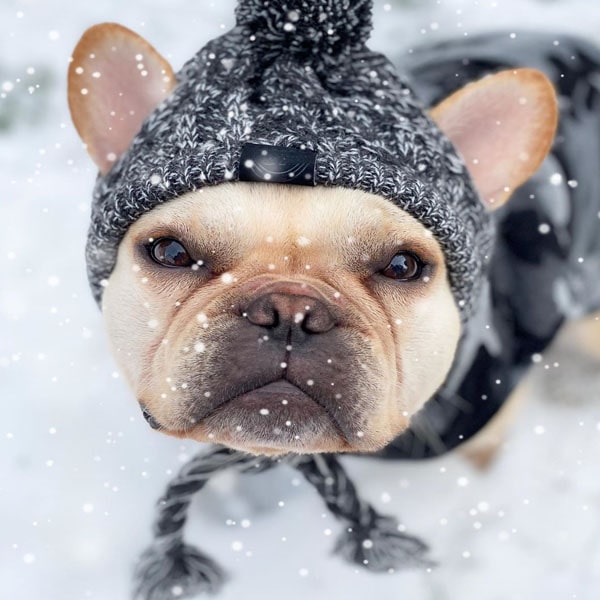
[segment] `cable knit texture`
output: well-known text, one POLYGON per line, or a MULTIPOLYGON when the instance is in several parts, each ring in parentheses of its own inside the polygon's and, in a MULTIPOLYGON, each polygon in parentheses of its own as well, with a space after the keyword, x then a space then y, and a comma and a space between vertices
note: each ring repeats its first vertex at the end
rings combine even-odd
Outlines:
POLYGON ((127 151, 107 174, 97 179, 87 249, 88 276, 97 302, 101 300, 103 286, 114 267, 118 245, 129 227, 140 216, 160 204, 199 188, 239 179, 239 157, 246 142, 316 151, 315 184, 364 190, 386 198, 418 219, 439 241, 445 255, 450 284, 463 319, 467 319, 479 291, 492 238, 492 221, 480 202, 464 164, 451 143, 425 113, 417 98, 387 59, 364 46, 371 29, 371 0, 241 0, 236 11, 237 24, 231 31, 209 43, 178 72, 176 89, 146 120, 127 151))

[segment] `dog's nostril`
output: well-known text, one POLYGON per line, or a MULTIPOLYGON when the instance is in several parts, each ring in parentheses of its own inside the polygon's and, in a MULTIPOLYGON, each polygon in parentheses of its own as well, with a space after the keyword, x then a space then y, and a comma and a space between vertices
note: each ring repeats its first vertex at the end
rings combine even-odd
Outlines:
POLYGON ((332 329, 336 323, 330 312, 324 307, 321 309, 307 311, 301 325, 303 330, 308 333, 323 333, 332 329))
POLYGON ((251 323, 264 327, 277 327, 280 321, 278 312, 269 295, 264 295, 252 301, 244 313, 245 315, 251 323))
POLYGON ((143 416, 150 426, 153 429, 157 430, 163 428, 144 405, 141 405, 142 411, 143 416))

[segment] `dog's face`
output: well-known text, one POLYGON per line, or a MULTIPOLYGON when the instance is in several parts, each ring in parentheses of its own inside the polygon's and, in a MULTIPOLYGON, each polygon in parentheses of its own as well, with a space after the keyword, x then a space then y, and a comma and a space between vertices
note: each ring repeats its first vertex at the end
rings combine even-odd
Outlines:
MULTIPOLYGON (((130 227, 120 246, 116 265, 103 295, 103 311, 115 357, 152 425, 171 435, 216 442, 255 453, 370 451, 379 449, 408 427, 410 417, 432 396, 447 376, 460 334, 459 313, 449 285, 442 249, 434 237, 415 219, 383 198, 350 189, 237 183, 221 184, 181 196, 145 214, 130 227)), ((464 155, 483 200, 491 207, 500 205, 538 166, 550 146, 557 117, 552 89, 542 75, 526 70, 502 73, 460 91, 432 111, 432 116, 464 155)), ((143 118, 169 90, 174 77, 163 59, 146 42, 124 29, 108 24, 87 32, 75 51, 70 76, 70 102, 74 120, 101 172, 109 171, 115 156, 126 148, 143 118), (142 53, 148 76, 133 89, 127 59, 142 53), (104 113, 112 115, 107 127, 104 113)))
POLYGON ((358 191, 263 184, 236 183, 217 186, 183 196, 144 215, 129 230, 119 249, 118 261, 104 294, 103 310, 116 357, 138 399, 165 432, 258 452, 368 450, 377 449, 406 427, 410 416, 438 389, 450 366, 460 331, 458 310, 449 288, 442 252, 436 240, 420 223, 384 199, 358 191))

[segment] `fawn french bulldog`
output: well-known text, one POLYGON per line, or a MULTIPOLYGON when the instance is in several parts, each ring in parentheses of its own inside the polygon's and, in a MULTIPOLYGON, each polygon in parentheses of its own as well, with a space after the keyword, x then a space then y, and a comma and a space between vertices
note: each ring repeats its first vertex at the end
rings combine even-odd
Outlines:
MULTIPOLYGON (((181 164, 173 168, 188 169, 189 187, 135 214, 122 232, 111 267, 96 288, 114 355, 149 423, 161 432, 261 454, 377 451, 397 437, 444 382, 455 357, 468 302, 456 292, 447 264, 453 249, 416 209, 395 201, 385 187, 318 178, 309 172, 310 186, 280 179, 281 163, 269 162, 269 148, 298 148, 318 162, 321 150, 311 137, 334 125, 312 122, 313 132, 301 137, 307 126, 294 113, 317 111, 314 106, 299 104, 294 94, 271 125, 300 131, 290 143, 279 143, 254 130, 248 104, 263 115, 276 110, 260 97, 262 81, 235 104, 232 95, 220 108, 242 148, 214 182, 198 167, 181 164), (250 165, 259 173, 248 179, 239 174, 250 165)), ((185 85, 201 98, 215 93, 205 81, 217 62, 222 86, 246 85, 227 46, 220 56, 210 48, 200 59, 205 70, 194 82, 190 63, 179 76, 147 41, 119 24, 105 23, 87 30, 75 48, 69 71, 69 104, 74 123, 100 173, 96 196, 113 194, 118 185, 135 197, 136 187, 182 188, 170 181, 167 166, 188 145, 194 155, 220 153, 217 141, 230 133, 222 131, 203 132, 198 107, 190 112, 176 94, 185 85), (139 183, 126 167, 132 148, 141 163, 152 153, 139 183), (188 119, 195 133, 172 138, 188 119), (152 114, 167 115, 153 124, 152 114)), ((410 158, 398 156, 398 167, 426 185, 425 196, 438 185, 458 195, 462 188, 443 181, 461 171, 461 159, 485 216, 505 204, 513 191, 537 170, 551 147, 557 124, 557 103, 552 85, 540 71, 523 68, 503 71, 464 86, 412 122, 395 107, 385 116, 377 101, 366 107, 381 117, 375 126, 428 151, 432 165, 410 164, 410 158), (444 152, 453 145, 452 165, 435 164, 430 130, 444 152)), ((345 141, 355 136, 360 116, 345 105, 333 110, 345 141)), ((393 85, 386 72, 366 75, 384 90, 375 100, 394 104, 384 96, 393 85)), ((276 58, 251 74, 281 82, 282 71, 275 73, 276 58)), ((457 204, 455 226, 463 227, 473 208, 457 204)), ((322 93, 326 84, 311 82, 324 104, 335 102, 322 93)), ((100 261, 94 247, 88 246, 88 261, 100 261)), ((240 15, 237 30, 254 27, 240 15)), ((307 59, 299 52, 291 58, 304 67, 307 59)), ((95 214, 111 210, 105 201, 95 214)), ((299 36, 301 14, 293 23, 299 36)), ((215 106, 206 105, 208 121, 215 106)), ((128 204, 122 193, 116 202, 128 204)))

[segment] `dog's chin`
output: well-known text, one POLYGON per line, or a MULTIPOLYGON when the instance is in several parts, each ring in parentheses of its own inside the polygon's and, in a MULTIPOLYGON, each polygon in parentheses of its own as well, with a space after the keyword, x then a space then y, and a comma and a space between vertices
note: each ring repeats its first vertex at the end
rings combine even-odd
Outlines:
POLYGON ((258 388, 238 396, 221 405, 199 421, 185 436, 199 441, 217 443, 239 450, 259 455, 275 456, 292 452, 300 453, 345 452, 356 449, 340 426, 324 407, 310 396, 289 382, 281 380, 258 388))

